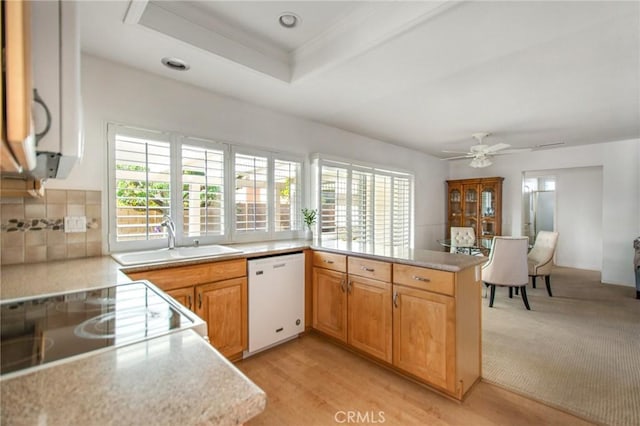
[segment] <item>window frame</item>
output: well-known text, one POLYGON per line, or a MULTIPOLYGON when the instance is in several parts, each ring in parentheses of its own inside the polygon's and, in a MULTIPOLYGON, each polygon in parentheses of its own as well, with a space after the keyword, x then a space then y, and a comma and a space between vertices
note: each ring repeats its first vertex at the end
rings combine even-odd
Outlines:
POLYGON ((147 240, 117 241, 117 197, 115 161, 116 135, 122 134, 143 139, 155 140, 169 143, 170 155, 171 216, 176 226, 176 246, 193 245, 197 239, 200 244, 225 244, 301 238, 304 231, 302 224, 302 216, 299 210, 295 213, 299 216, 296 225, 300 228, 281 231, 275 231, 275 185, 274 166, 276 160, 295 162, 299 163, 297 178, 298 184, 294 202, 301 208, 307 192, 305 168, 305 161, 303 157, 292 153, 274 152, 263 149, 172 132, 155 130, 112 122, 107 122, 107 130, 107 176, 108 246, 109 252, 117 252, 166 248, 168 239, 162 238, 147 240), (182 194, 182 149, 183 145, 224 151, 224 235, 187 236, 184 229, 182 194), (267 232, 246 232, 238 233, 236 229, 235 204, 235 153, 267 157, 267 183, 267 232))
MULTIPOLYGON (((230 164, 231 170, 230 177, 233 181, 229 187, 235 187, 235 154, 254 156, 267 157, 267 228, 266 232, 256 231, 238 232, 236 225, 236 215, 233 211, 231 219, 232 223, 232 231, 230 234, 234 242, 241 242, 264 241, 276 239, 286 239, 299 238, 303 230, 301 225, 299 229, 280 231, 275 231, 275 202, 274 198, 275 184, 275 160, 297 162, 301 165, 298 173, 298 177, 300 191, 298 191, 295 198, 298 205, 302 206, 303 193, 304 162, 302 158, 292 154, 270 152, 265 150, 237 145, 231 145, 230 164)), ((236 199, 235 191, 231 191, 231 199, 230 208, 235 211, 236 199)), ((301 213, 299 210, 297 213, 301 217, 301 213)))
POLYGON ((229 144, 208 139, 189 136, 179 135, 177 139, 176 150, 176 156, 174 176, 177 180, 175 191, 172 195, 180 203, 173 203, 172 210, 172 217, 176 226, 176 245, 194 245, 196 240, 201 244, 212 244, 229 242, 230 226, 230 209, 228 204, 230 188, 229 179, 229 168, 230 148, 229 144), (223 182, 224 205, 223 209, 224 219, 224 228, 223 235, 209 235, 189 237, 184 234, 184 220, 182 208, 182 170, 183 160, 181 152, 183 145, 193 146, 206 149, 217 149, 222 151, 224 156, 224 177, 223 182))

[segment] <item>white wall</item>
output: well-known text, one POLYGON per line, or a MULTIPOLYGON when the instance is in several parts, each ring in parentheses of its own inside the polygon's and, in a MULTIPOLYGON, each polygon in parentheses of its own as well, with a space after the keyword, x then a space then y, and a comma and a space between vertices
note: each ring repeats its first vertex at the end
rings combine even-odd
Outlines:
POLYGON ((48 188, 81 189, 98 189, 103 191, 103 211, 106 218, 106 123, 110 121, 153 129, 179 132, 183 134, 239 144, 308 155, 317 152, 348 159, 390 166, 414 172, 416 193, 416 230, 415 247, 420 248, 438 248, 436 239, 442 238, 444 226, 444 182, 447 172, 447 165, 431 156, 297 117, 284 114, 209 92, 199 88, 137 70, 92 56, 82 55, 82 90, 85 130, 85 155, 66 180, 52 180, 47 183, 48 188))
POLYGON ((602 219, 603 196, 602 192, 603 180, 602 167, 584 167, 556 170, 551 172, 556 176, 556 230, 560 233, 556 257, 556 263, 561 266, 602 271, 603 250, 602 219))
MULTIPOLYGON (((521 190, 523 171, 559 170, 586 167, 602 167, 602 282, 633 286, 635 281, 633 274, 632 261, 633 257, 632 240, 640 234, 640 222, 638 218, 640 214, 640 139, 612 142, 576 147, 560 148, 496 157, 492 166, 482 169, 473 169, 468 166, 468 161, 449 162, 449 179, 474 177, 505 176, 503 192, 503 234, 508 235, 521 235, 522 215, 521 190)), ((576 214, 584 213, 572 206, 576 214)), ((582 267, 577 264, 571 266, 582 267)))

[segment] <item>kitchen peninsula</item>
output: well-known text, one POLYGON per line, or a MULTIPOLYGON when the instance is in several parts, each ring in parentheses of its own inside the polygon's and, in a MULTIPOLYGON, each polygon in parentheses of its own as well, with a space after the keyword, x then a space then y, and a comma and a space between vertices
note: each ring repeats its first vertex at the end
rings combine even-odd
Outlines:
MULTIPOLYGON (((2 406, 3 420, 19 419, 33 425, 45 417, 51 422, 64 419, 66 423, 107 422, 127 423, 139 415, 155 423, 182 423, 239 424, 261 413, 268 397, 256 386, 192 330, 174 333, 96 354, 85 356, 2 381, 2 406)), ((482 258, 423 250, 400 249, 393 252, 372 248, 320 245, 310 245, 308 241, 296 240, 232 245, 243 253, 207 259, 201 258, 177 262, 123 267, 107 256, 65 261, 2 267, 1 300, 98 287, 130 282, 127 273, 241 258, 250 258, 304 251, 309 254, 326 254, 386 263, 394 267, 393 286, 404 286, 395 279, 407 271, 402 267, 431 269, 436 272, 451 274, 451 280, 442 288, 419 290, 405 286, 410 295, 420 291, 440 293, 435 300, 451 298, 450 303, 463 307, 467 313, 451 311, 465 327, 458 326, 446 338, 455 352, 446 354, 456 362, 440 358, 449 370, 454 372, 456 379, 447 378, 442 386, 432 388, 460 400, 480 376, 480 305, 479 266, 482 258), (475 350, 454 350, 461 344, 475 350), (462 375, 465 379, 463 384, 458 380, 462 375)), ((312 295, 311 269, 317 266, 308 258, 306 288, 309 309, 312 295)), ((413 378, 422 379, 419 368, 415 373, 401 365, 398 370, 413 378)), ((306 312, 307 326, 311 325, 311 312, 306 312)), ((420 285, 424 283, 413 274, 414 281, 420 285)))

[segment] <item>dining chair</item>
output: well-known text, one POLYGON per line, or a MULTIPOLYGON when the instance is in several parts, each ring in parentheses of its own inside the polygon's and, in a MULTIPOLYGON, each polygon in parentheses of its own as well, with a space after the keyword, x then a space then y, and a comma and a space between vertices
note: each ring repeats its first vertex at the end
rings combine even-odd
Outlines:
POLYGON ((513 298, 513 288, 520 289, 523 302, 527 310, 531 310, 526 293, 526 287, 528 283, 527 253, 528 247, 528 237, 515 237, 495 236, 492 242, 492 246, 488 261, 482 267, 482 280, 490 289, 490 298, 489 307, 493 307, 496 287, 509 287, 509 297, 513 298))
POLYGON ((532 286, 536 289, 536 277, 540 276, 545 278, 546 287, 549 296, 552 297, 550 281, 550 275, 553 263, 553 257, 556 249, 558 238, 558 232, 542 231, 538 232, 534 245, 528 255, 528 274, 532 279, 532 286))
POLYGON ((467 248, 466 252, 471 255, 471 249, 475 244, 476 239, 475 234, 474 228, 470 227, 450 227, 450 238, 451 242, 450 253, 458 253, 462 251, 458 248, 467 248))

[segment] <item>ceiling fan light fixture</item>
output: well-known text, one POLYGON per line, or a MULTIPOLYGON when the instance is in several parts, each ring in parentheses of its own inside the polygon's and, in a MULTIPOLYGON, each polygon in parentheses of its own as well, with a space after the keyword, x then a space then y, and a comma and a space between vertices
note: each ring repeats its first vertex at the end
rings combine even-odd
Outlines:
POLYGON ((474 168, 483 168, 492 165, 492 161, 487 157, 475 157, 477 158, 473 158, 469 165, 474 168))
POLYGON ((290 12, 282 12, 278 18, 278 22, 283 28, 287 29, 291 29, 297 27, 302 21, 300 17, 294 13, 290 12))

